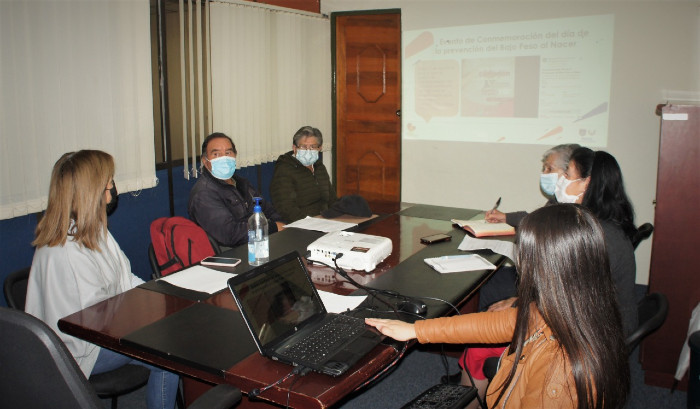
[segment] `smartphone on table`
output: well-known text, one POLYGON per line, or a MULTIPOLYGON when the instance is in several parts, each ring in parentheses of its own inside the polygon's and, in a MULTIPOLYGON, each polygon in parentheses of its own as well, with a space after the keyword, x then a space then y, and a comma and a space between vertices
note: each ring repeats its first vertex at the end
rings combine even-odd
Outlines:
POLYGON ((441 234, 436 234, 428 236, 423 237, 420 239, 421 243, 426 244, 432 244, 440 242, 449 241, 453 238, 449 235, 440 233, 441 234))
POLYGON ((207 257, 201 261, 201 264, 207 266, 233 267, 239 264, 241 260, 237 258, 233 258, 216 256, 207 257))

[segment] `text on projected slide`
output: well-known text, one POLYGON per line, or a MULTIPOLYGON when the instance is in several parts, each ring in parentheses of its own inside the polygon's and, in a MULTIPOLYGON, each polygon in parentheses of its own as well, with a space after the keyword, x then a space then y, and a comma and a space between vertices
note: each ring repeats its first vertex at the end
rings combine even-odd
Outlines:
POLYGON ((607 145, 608 109, 610 89, 614 23, 613 15, 582 17, 406 31, 403 35, 403 137, 409 139, 539 144, 578 143, 590 146, 603 146, 607 145))

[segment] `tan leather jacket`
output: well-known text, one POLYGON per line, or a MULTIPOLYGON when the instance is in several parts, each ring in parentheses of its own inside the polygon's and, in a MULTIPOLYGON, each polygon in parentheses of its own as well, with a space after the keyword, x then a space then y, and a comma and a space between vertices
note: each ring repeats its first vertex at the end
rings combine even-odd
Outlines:
MULTIPOLYGON (((507 355, 502 358, 499 370, 490 384, 486 398, 489 408, 576 408, 577 403, 575 386, 570 367, 564 353, 538 312, 537 318, 530 331, 533 335, 523 348, 522 352, 514 378, 496 407, 494 403, 515 361, 514 354, 507 355)), ((434 319, 416 322, 415 326, 418 342, 425 343, 505 343, 512 340, 517 310, 513 308, 505 310, 434 319)))

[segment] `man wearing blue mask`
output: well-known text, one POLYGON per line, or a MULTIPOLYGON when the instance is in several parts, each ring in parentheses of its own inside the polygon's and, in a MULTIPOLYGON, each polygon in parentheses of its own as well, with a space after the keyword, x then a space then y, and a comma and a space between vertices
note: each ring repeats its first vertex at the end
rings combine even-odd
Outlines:
POLYGON ((331 182, 327 169, 319 158, 323 143, 323 137, 319 130, 310 126, 304 126, 297 131, 293 138, 292 151, 280 155, 276 163, 270 188, 271 198, 274 206, 281 215, 284 221, 290 223, 308 216, 316 216, 328 209, 337 199, 335 190, 331 182))
MULTIPOLYGON (((263 197, 251 184, 247 179, 235 174, 237 150, 231 138, 222 133, 214 133, 206 137, 202 145, 201 161, 203 166, 202 174, 190 192, 188 207, 189 217, 205 230, 212 237, 224 246, 233 247, 246 243, 248 239, 248 218, 253 214, 254 202, 253 197, 263 197)), ((264 213, 268 220, 269 233, 273 233, 279 230, 283 225, 281 217, 269 202, 261 200, 260 204, 264 213)))

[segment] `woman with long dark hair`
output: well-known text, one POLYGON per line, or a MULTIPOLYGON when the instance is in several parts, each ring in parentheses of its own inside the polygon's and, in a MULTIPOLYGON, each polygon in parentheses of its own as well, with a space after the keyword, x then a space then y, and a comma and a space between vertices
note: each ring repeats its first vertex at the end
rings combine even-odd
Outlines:
POLYGON ((422 343, 511 343, 502 356, 499 369, 487 392, 487 406, 495 408, 579 408, 605 409, 623 407, 629 391, 629 369, 620 316, 617 306, 602 228, 592 213, 580 206, 558 204, 541 208, 526 216, 518 229, 516 265, 520 274, 516 307, 494 312, 487 312, 419 321, 414 324, 394 320, 370 319, 365 320, 384 334, 398 340, 416 339, 422 343))
POLYGON ((596 151, 586 148, 579 148, 572 153, 567 170, 557 183, 555 194, 559 203, 579 203, 588 209, 596 216, 603 227, 617 299, 622 316, 625 334, 629 334, 637 325, 637 310, 634 289, 636 273, 636 265, 631 238, 636 232, 633 207, 626 193, 619 164, 612 155, 604 151, 596 151))

